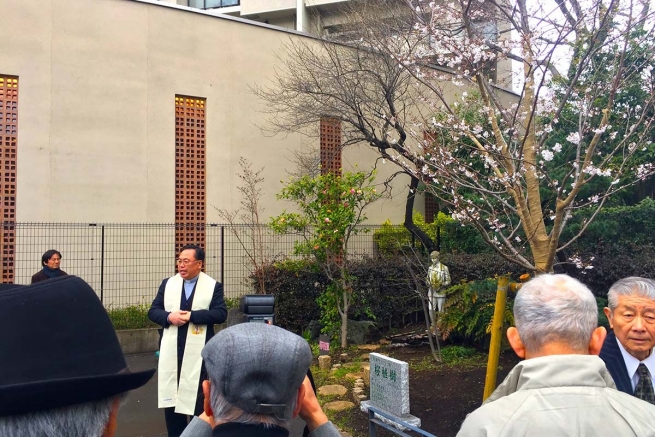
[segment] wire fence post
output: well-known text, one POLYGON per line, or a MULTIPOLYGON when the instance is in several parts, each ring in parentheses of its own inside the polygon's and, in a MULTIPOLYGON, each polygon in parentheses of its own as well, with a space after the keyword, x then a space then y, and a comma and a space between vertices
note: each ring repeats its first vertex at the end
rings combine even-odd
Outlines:
POLYGON ((225 264, 224 257, 225 252, 224 237, 225 236, 224 229, 225 231, 224 226, 221 226, 220 229, 220 282, 225 285, 224 278, 224 268, 225 264))
POLYGON ((103 304, 104 302, 104 266, 105 244, 105 227, 103 224, 101 227, 101 254, 100 277, 100 299, 103 304))

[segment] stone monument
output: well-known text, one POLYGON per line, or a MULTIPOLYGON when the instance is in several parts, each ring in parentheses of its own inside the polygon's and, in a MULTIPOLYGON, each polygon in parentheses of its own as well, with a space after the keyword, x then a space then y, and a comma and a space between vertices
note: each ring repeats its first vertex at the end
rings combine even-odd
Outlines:
MULTIPOLYGON (((408 363, 376 353, 371 353, 369 357, 370 373, 370 400, 361 402, 360 407, 362 411, 368 412, 368 407, 372 406, 380 409, 397 419, 419 428, 421 424, 420 418, 410 415, 409 388, 409 370, 408 363)), ((402 429, 398 424, 378 416, 379 419, 402 429)))

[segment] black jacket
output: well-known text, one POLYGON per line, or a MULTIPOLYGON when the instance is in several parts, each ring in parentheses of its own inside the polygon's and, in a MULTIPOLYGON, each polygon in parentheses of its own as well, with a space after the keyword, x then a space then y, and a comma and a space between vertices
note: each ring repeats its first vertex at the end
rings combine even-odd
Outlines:
MULTIPOLYGON (((214 335, 214 325, 222 323, 226 320, 227 314, 227 310, 223 294, 223 287, 220 282, 216 282, 211 302, 208 309, 192 311, 191 310, 193 299, 195 296, 195 287, 189 299, 187 300, 183 289, 181 295, 181 304, 180 309, 191 312, 190 321, 196 324, 207 325, 207 330, 205 343, 209 341, 214 335)), ((162 281, 162 283, 148 313, 149 319, 166 329, 171 325, 167 319, 170 313, 164 309, 164 294, 168 278, 162 281)), ((178 327, 178 337, 177 341, 178 345, 178 362, 183 358, 189 323, 178 327)))
POLYGON ((252 437, 288 437, 290 432, 286 429, 278 426, 265 427, 261 425, 249 425, 238 423, 225 423, 214 427, 212 435, 216 437, 241 437, 245 436, 252 437))
POLYGON ((603 344, 599 357, 604 361, 606 366, 616 385, 618 390, 630 395, 634 395, 630 378, 620 349, 618 344, 618 340, 613 332, 609 332, 603 344))

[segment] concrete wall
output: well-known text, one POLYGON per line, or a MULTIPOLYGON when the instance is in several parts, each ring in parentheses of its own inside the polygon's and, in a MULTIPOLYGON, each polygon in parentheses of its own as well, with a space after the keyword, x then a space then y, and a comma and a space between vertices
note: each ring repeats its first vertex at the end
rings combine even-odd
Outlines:
POLYGON ((297 0, 241 0, 241 15, 245 15, 284 10, 295 10, 297 0))
MULTIPOLYGON (((62 0, 22 2, 0 0, 0 42, 0 73, 19 76, 19 110, 17 221, 90 222, 135 222, 166 223, 174 222, 174 99, 176 94, 207 98, 207 222, 220 221, 213 206, 235 209, 239 204, 238 159, 246 155, 256 168, 265 167, 264 204, 267 214, 275 215, 288 206, 274 200, 289 164, 289 151, 308 147, 307 140, 293 134, 284 138, 266 138, 258 127, 266 125, 262 114, 254 109, 261 103, 249 92, 249 85, 265 84, 272 75, 284 40, 302 37, 282 31, 159 4, 120 0, 62 0)), ((402 210, 369 214, 372 223, 402 214, 402 210)), ((349 162, 365 169, 372 161, 350 154, 349 162)))

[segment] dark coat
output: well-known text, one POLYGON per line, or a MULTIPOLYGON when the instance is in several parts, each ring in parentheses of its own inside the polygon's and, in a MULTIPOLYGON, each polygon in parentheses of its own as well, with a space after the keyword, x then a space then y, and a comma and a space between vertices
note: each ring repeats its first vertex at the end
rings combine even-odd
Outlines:
POLYGON ((239 423, 227 422, 214 427, 212 435, 216 437, 241 437, 245 436, 252 437, 288 437, 290 432, 286 429, 275 425, 268 427, 261 425, 250 425, 239 423))
MULTIPOLYGON (((227 319, 227 309, 224 299, 223 286, 220 282, 216 282, 209 308, 201 310, 191 311, 192 304, 195 296, 195 287, 188 301, 182 288, 182 299, 180 309, 191 312, 190 321, 196 324, 200 324, 207 325, 207 330, 205 343, 209 341, 214 335, 214 325, 222 323, 227 319)), ((168 278, 162 281, 162 283, 148 313, 148 316, 150 320, 166 329, 171 325, 168 321, 169 312, 164 309, 164 294, 168 278)), ((189 324, 178 327, 178 349, 177 356, 180 363, 183 357, 189 324)))
POLYGON ((606 366, 616 385, 618 390, 630 395, 634 395, 630 378, 620 349, 618 344, 618 340, 613 332, 609 332, 602 347, 599 357, 604 361, 606 366))
MULTIPOLYGON (((43 270, 40 270, 40 271, 33 275, 31 279, 31 284, 32 284, 50 279, 43 272, 43 270)), ((61 270, 60 269, 58 277, 62 276, 66 276, 68 275, 65 271, 61 270)))

